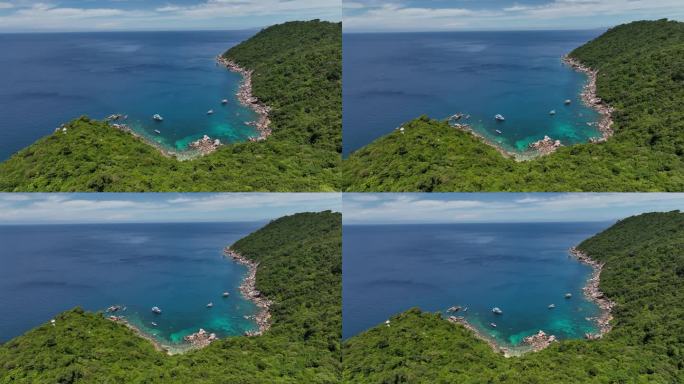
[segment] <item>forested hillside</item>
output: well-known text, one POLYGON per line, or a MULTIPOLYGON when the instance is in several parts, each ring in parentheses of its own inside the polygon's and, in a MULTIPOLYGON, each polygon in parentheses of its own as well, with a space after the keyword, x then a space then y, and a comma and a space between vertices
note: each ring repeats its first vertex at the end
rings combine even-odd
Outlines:
POLYGON ((232 249, 259 263, 256 287, 271 300, 272 326, 264 335, 255 337, 237 336, 216 341, 206 348, 181 355, 169 356, 155 350, 151 343, 138 337, 124 326, 105 319, 101 315, 75 309, 56 316, 55 327, 46 324, 0 346, 0 383, 260 383, 338 383, 341 372, 340 340, 341 334, 341 214, 328 212, 302 213, 278 219, 234 244, 232 249))
POLYGON ((16 154, 0 165, 0 190, 7 191, 225 191, 326 191, 339 190, 339 170, 341 147, 341 24, 315 21, 291 22, 267 28, 228 51, 224 56, 253 71, 253 94, 272 108, 271 117, 273 134, 266 141, 226 145, 208 156, 184 162, 165 157, 155 149, 128 134, 96 121, 83 117, 67 124, 68 134, 51 134, 16 154))
POLYGON ((601 276, 600 289, 615 303, 613 329, 600 340, 564 340, 538 352, 508 359, 494 351, 462 326, 447 321, 439 314, 425 313, 416 308, 391 318, 391 326, 379 326, 345 341, 343 348, 345 382, 350 383, 576 383, 684 383, 684 289, 684 213, 675 211, 667 213, 649 213, 625 219, 580 244, 578 248, 595 259, 605 263, 601 276))
POLYGON ((471 135, 450 127, 445 123, 424 117, 405 124, 403 133, 396 131, 353 153, 343 164, 343 190, 352 191, 656 191, 684 191, 684 61, 684 23, 664 20, 634 22, 611 29, 601 36, 572 52, 570 56, 598 70, 597 95, 616 109, 613 116, 615 133, 606 143, 594 144, 589 143, 563 147, 553 154, 525 162, 517 162, 502 155, 488 145, 471 135))

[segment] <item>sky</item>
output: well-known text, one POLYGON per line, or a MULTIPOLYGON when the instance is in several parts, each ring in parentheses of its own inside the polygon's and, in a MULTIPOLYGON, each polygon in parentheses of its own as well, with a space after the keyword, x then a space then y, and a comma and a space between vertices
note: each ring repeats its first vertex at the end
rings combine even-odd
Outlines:
POLYGON ((684 210, 684 193, 643 193, 639 194, 621 193, 571 193, 567 194, 547 193, 458 193, 446 194, 434 193, 426 194, 414 193, 404 194, 386 193, 382 194, 356 193, 349 194, 345 193, 343 197, 343 224, 395 224, 517 222, 594 222, 613 221, 646 212, 663 212, 677 210, 684 210))
POLYGON ((343 27, 345 32, 390 32, 472 30, 525 30, 548 29, 601 29, 636 20, 669 18, 675 20, 684 20, 684 0, 435 0, 344 0, 343 5, 343 27))
POLYGON ((287 21, 318 19, 333 21, 341 21, 341 0, 0 0, 0 32, 57 32, 143 30, 233 30, 259 28, 287 21))
POLYGON ((212 194, 196 193, 180 194, 166 193, 136 194, 132 193, 64 194, 52 193, 44 194, 0 193, 0 225, 33 224, 121 223, 176 222, 244 222, 265 221, 300 212, 315 212, 327 210, 341 212, 341 195, 336 193, 250 193, 212 194))

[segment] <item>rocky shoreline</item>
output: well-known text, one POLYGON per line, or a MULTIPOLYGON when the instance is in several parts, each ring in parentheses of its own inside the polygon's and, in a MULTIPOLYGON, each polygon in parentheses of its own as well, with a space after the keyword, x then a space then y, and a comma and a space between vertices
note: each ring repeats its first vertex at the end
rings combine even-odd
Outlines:
POLYGON ((225 66, 230 70, 242 74, 243 80, 236 95, 240 103, 256 112, 259 117, 257 121, 246 123, 255 127, 261 133, 258 137, 249 139, 252 141, 258 141, 265 140, 272 132, 269 127, 270 123, 269 114, 270 108, 261 102, 252 94, 252 80, 253 70, 248 70, 243 68, 233 61, 221 56, 217 57, 218 63, 225 66))
POLYGON ((117 316, 111 315, 106 318, 109 320, 121 324, 125 326, 131 330, 138 336, 150 342, 154 346, 157 351, 163 352, 169 355, 173 355, 173 351, 169 347, 162 344, 153 337, 146 333, 136 326, 132 324, 123 316, 117 316))
MULTIPOLYGON (((256 288, 256 273, 259 264, 226 247, 223 253, 239 264, 245 265, 248 269, 248 273, 240 285, 239 290, 244 297, 251 301, 259 308, 259 311, 254 317, 258 330, 245 332, 245 336, 260 336, 270 328, 271 315, 269 309, 273 303, 262 295, 260 291, 256 288)), ((106 318, 111 321, 121 324, 132 330, 137 335, 153 344, 156 349, 169 355, 186 351, 192 349, 200 349, 205 347, 219 339, 214 333, 210 333, 201 328, 196 332, 184 337, 185 345, 175 349, 161 343, 153 337, 128 321, 125 316, 119 316, 112 314, 121 309, 121 306, 113 306, 106 311, 110 314, 106 318)))
POLYGON ((218 338, 215 333, 207 333, 204 329, 200 328, 198 332, 185 336, 183 339, 195 348, 200 349, 206 347, 214 341, 219 339, 218 338))
POLYGON ((177 152, 169 150, 165 148, 160 144, 152 140, 145 136, 140 134, 131 128, 126 124, 114 124, 110 123, 110 126, 123 132, 125 132, 140 140, 146 144, 151 146, 158 150, 164 156, 170 158, 176 158, 182 161, 181 154, 177 152))
POLYGON ((479 339, 487 343, 495 352, 502 353, 505 357, 509 357, 514 356, 509 348, 499 346, 496 342, 491 339, 487 337, 476 328, 467 321, 464 317, 460 316, 449 316, 447 320, 452 323, 459 324, 470 331, 479 339))
POLYGON ((219 139, 213 139, 207 135, 204 135, 203 138, 196 141, 190 143, 189 147, 199 152, 203 156, 212 153, 218 149, 222 145, 219 139))
POLYGON ((530 148, 532 148, 538 152, 540 156, 548 155, 554 152, 562 146, 560 140, 552 140, 549 136, 545 135, 543 139, 529 144, 530 148))
POLYGON ((254 318, 259 330, 244 333, 247 336, 257 336, 261 335, 270 328, 271 315, 269 309, 273 303, 262 295, 260 291, 256 287, 256 273, 259 264, 241 255, 227 246, 224 250, 224 254, 240 264, 245 265, 248 269, 248 273, 239 288, 240 291, 243 296, 254 303, 259 308, 259 312, 254 318))
POLYGON ((538 352, 548 347, 553 343, 558 341, 554 335, 548 335, 540 329, 537 334, 525 337, 523 340, 523 344, 530 346, 534 352, 538 352))
POLYGON ((498 151, 502 156, 515 159, 517 161, 522 161, 527 160, 534 157, 527 153, 520 153, 516 152, 508 151, 504 149, 492 140, 484 135, 476 131, 468 124, 455 124, 450 126, 452 127, 468 133, 479 139, 482 142, 498 151))
POLYGON ((592 140, 592 142, 603 142, 613 135, 612 124, 613 126, 612 114, 614 110, 611 106, 607 105, 597 94, 597 79, 599 71, 586 66, 576 59, 567 55, 562 58, 563 62, 575 70, 584 73, 588 76, 588 80, 583 89, 581 96, 583 103, 589 107, 595 110, 601 115, 601 119, 598 124, 598 130, 602 133, 602 137, 592 140))
POLYGON ((592 259, 586 254, 574 247, 569 250, 569 253, 579 261, 592 267, 593 272, 591 277, 583 288, 583 292, 588 299, 596 303, 601 310, 601 314, 597 317, 589 319, 596 321, 600 332, 591 334, 589 333, 585 334, 585 338, 591 340, 600 338, 611 330, 612 326, 610 323, 613 318, 612 313, 615 303, 607 298, 600 290, 600 274, 604 265, 592 259))
POLYGON ((555 145, 556 141, 549 138, 550 142, 550 146, 545 142, 546 138, 530 144, 530 149, 524 152, 508 151, 504 149, 493 140, 480 133, 475 130, 468 124, 455 124, 449 126, 467 132, 479 139, 485 144, 497 150, 502 156, 513 159, 518 162, 530 160, 553 152, 561 146, 561 144, 555 145))
MULTIPOLYGON (((601 312, 599 316, 586 319, 596 322, 598 329, 598 333, 585 333, 585 339, 592 340, 599 339, 609 332, 612 328, 611 322, 613 318, 612 313, 615 303, 607 298, 599 289, 600 281, 600 274, 604 265, 592 259, 586 254, 573 247, 568 252, 579 261, 592 267, 593 271, 592 276, 588 279, 586 284, 583 288, 584 295, 591 301, 597 304, 601 312)), ((528 351, 537 352, 543 350, 559 340, 553 335, 550 335, 541 330, 534 334, 523 338, 522 347, 517 347, 509 348, 498 345, 495 340, 489 337, 480 330, 472 325, 463 316, 449 316, 447 320, 452 323, 459 324, 472 332, 479 339, 484 341, 496 352, 502 353, 506 357, 517 356, 528 351)))

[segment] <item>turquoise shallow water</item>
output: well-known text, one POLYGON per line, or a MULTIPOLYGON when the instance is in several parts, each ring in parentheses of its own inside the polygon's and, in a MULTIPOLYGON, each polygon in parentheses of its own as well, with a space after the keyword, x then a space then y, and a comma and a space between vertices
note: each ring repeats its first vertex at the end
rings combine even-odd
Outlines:
POLYGON ((55 127, 84 114, 99 120, 116 113, 129 115, 128 125, 168 150, 181 151, 186 149, 189 142, 199 139, 205 134, 227 143, 247 141, 251 137, 258 136, 258 131, 244 123, 257 119, 253 111, 239 104, 235 95, 242 77, 216 64, 215 57, 252 35, 253 31, 213 31, 209 32, 151 32, 40 34, 0 34, 0 50, 11 53, 0 58, 0 113, 4 118, 0 126, 0 159, 4 159, 43 136, 52 133, 55 127), (151 119, 154 114, 161 114, 165 120, 159 124, 151 119), (211 108, 216 112, 212 116, 206 114, 211 108), (223 99, 229 99, 227 106, 220 103, 223 99))
POLYGON ((582 289, 593 270, 569 256, 568 249, 605 228, 609 223, 550 223, 532 224, 515 223, 509 224, 401 225, 344 225, 343 292, 343 336, 348 338, 380 323, 393 315, 413 307, 432 312, 442 312, 446 318, 448 308, 458 305, 469 309, 458 313, 489 338, 506 347, 518 346, 522 339, 541 330, 562 339, 583 339, 586 332, 597 332, 595 321, 586 319, 599 315, 599 308, 583 296, 582 289), (494 306, 503 309, 503 315, 494 315, 491 310, 494 306), (564 299, 565 293, 572 293, 572 299, 564 299), (556 304, 556 309, 548 309, 548 304, 556 304))
POLYGON ((47 322, 57 313, 79 306, 92 311, 103 311, 111 305, 125 306, 126 310, 117 313, 165 345, 180 347, 185 336, 202 328, 221 337, 241 335, 256 328, 256 323, 249 317, 256 314, 258 308, 239 293, 239 286, 247 272, 246 268, 223 256, 222 249, 259 228, 259 223, 223 223, 193 224, 62 225, 44 226, 0 226, 0 305, 4 313, 0 320, 0 342, 9 340, 40 324, 47 322), (156 315, 150 311, 153 306, 161 307, 162 315, 156 315), (229 298, 221 298, 224 291, 230 292, 229 298), (209 302, 215 303, 212 309, 205 308, 209 302))
POLYGON ((343 35, 344 49, 344 155, 349 154, 408 121, 424 114, 441 120, 459 112, 471 115, 471 119, 460 121, 470 125, 480 134, 507 151, 525 152, 531 143, 547 135, 567 145, 586 142, 601 135, 596 127, 587 124, 597 122, 600 115, 580 102, 580 93, 587 77, 562 64, 561 56, 599 35, 602 31, 536 31, 532 32, 472 32, 347 34, 343 35), (501 113, 507 121, 499 123, 493 118, 501 113), (567 106, 563 103, 567 98, 573 102, 567 106), (552 110, 556 111, 555 117, 548 114, 552 110))

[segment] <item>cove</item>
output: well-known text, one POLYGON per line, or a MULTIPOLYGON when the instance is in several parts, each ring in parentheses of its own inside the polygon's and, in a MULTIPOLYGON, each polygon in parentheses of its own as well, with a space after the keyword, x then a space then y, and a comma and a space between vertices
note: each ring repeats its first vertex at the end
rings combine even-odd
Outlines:
POLYGON ((169 152, 186 153, 189 143, 207 135, 224 143, 244 142, 259 135, 258 131, 247 123, 259 119, 254 111, 240 104, 235 95, 243 76, 216 64, 216 56, 253 35, 254 31, 212 31, 208 32, 134 32, 23 34, 0 34, 0 50, 13 53, 0 58, 0 111, 3 117, 0 132, 0 161, 9 158, 12 154, 48 134, 62 124, 83 115, 102 120, 112 114, 128 115, 128 120, 112 122, 125 124, 159 148, 169 152), (155 122, 152 118, 155 113, 164 117, 164 122, 155 122), (229 102, 223 106, 222 99, 229 102))
POLYGON ((426 311, 443 313, 445 320, 450 314, 446 310, 455 305, 469 308, 456 314, 462 316, 486 338, 512 351, 523 350, 522 339, 541 330, 560 339, 583 339, 585 334, 597 332, 597 323, 589 318, 599 316, 599 307, 584 297, 582 290, 593 270, 569 256, 568 249, 609 226, 611 223, 509 223, 501 224, 361 225, 344 225, 343 292, 343 338, 349 338, 379 324, 394 315, 416 306, 426 311), (493 315, 492 307, 499 307, 504 315, 493 315), (573 295, 569 300, 564 297, 567 292, 573 295), (547 308, 551 304, 556 304, 554 309, 547 308))
POLYGON ((588 76, 562 64, 561 57, 600 34, 598 30, 592 31, 476 32, 404 33, 344 34, 344 78, 343 101, 345 106, 344 121, 344 152, 345 156, 409 121, 425 114, 432 118, 443 119, 460 112, 471 116, 458 122, 470 125, 474 132, 505 151, 523 157, 529 152, 529 145, 547 135, 565 145, 583 143, 602 136, 595 124, 601 119, 597 112, 583 104, 580 95, 588 76), (505 122, 496 122, 495 114, 504 115, 505 122), (567 98, 572 104, 564 105, 567 98))
POLYGON ((48 321, 59 313, 77 306, 93 311, 104 311, 111 305, 125 306, 126 310, 115 313, 173 352, 183 351, 189 347, 182 337, 197 332, 200 327, 216 334, 219 338, 239 335, 258 329, 253 317, 259 309, 240 294, 239 287, 247 272, 247 268, 223 256, 223 248, 259 228, 262 223, 185 223, 178 224, 44 225, 0 226, 0 241, 3 245, 0 255, 0 305, 4 313, 0 321, 0 342, 4 342, 48 321), (156 315, 150 311, 153 306, 161 307, 162 315, 156 315), (231 294, 226 298, 222 297, 223 291, 231 294), (214 308, 205 307, 210 301, 214 308))

